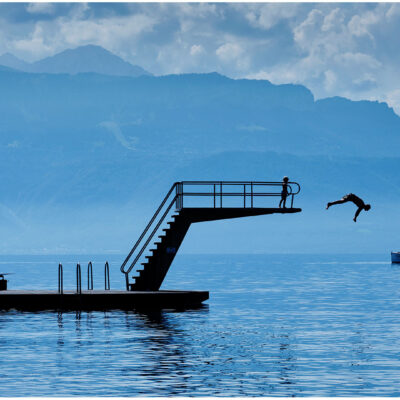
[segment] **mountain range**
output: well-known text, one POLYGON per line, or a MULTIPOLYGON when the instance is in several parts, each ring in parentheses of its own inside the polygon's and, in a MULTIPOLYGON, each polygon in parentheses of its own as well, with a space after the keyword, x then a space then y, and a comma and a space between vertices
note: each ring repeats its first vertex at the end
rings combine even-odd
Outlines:
POLYGON ((61 73, 70 74, 75 74, 93 72, 106 75, 127 76, 131 76, 152 75, 140 67, 127 62, 103 48, 99 46, 91 45, 87 45, 78 47, 74 49, 68 49, 52 56, 30 63, 24 61, 9 53, 3 54, 0 58, 0 65, 22 71, 34 73, 48 73, 57 74, 61 73))
MULTIPOLYGON (((74 240, 78 248, 85 240, 93 251, 108 248, 127 249, 134 235, 138 234, 173 182, 177 180, 280 180, 284 174, 303 185, 297 203, 305 212, 291 219, 300 223, 290 227, 291 248, 307 248, 307 237, 313 237, 312 247, 325 246, 324 231, 332 241, 337 240, 337 231, 329 230, 332 225, 341 230, 341 246, 331 250, 349 249, 357 236, 361 248, 368 250, 384 246, 389 225, 393 244, 398 224, 392 214, 400 195, 400 159, 395 151, 400 147, 400 117, 385 103, 369 101, 353 101, 339 97, 316 100, 310 90, 301 85, 277 85, 261 80, 233 80, 216 73, 155 76, 117 76, 92 72, 74 73, 22 72, 9 65, 0 67, 0 180, 2 187, 0 194, 0 252, 23 248, 20 241, 32 243, 33 248, 54 247, 63 240, 67 249, 74 240), (325 212, 324 206, 327 201, 339 198, 349 192, 354 192, 372 204, 371 216, 360 218, 360 225, 374 219, 374 230, 363 228, 363 242, 345 218, 339 223, 333 217, 346 210, 352 223, 350 205, 325 212), (332 216, 331 225, 321 228, 321 221, 332 216)), ((237 250, 244 246, 240 240, 226 239, 225 251, 237 250)), ((269 246, 280 248, 278 239, 268 238, 269 246)), ((213 229, 225 237, 224 229, 222 223, 213 229)), ((256 224, 259 238, 268 234, 256 224)), ((272 225, 277 233, 284 228, 278 223, 272 225)))

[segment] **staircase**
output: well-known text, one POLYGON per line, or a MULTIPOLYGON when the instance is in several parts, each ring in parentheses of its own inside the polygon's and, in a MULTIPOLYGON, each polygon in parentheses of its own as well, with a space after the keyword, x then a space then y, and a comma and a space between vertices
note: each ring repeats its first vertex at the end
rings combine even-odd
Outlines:
POLYGON ((288 188, 290 203, 290 208, 281 208, 261 206, 254 207, 254 203, 263 198, 280 197, 282 182, 258 182, 186 181, 174 183, 145 229, 121 266, 121 272, 125 274, 127 291, 158 291, 189 228, 192 223, 277 213, 283 214, 299 212, 302 210, 293 206, 294 196, 300 192, 300 186, 295 182, 289 182, 288 188), (184 198, 194 200, 198 204, 190 207, 184 206, 184 198), (130 279, 129 274, 136 267, 136 275, 132 276, 133 283, 130 279), (232 199, 239 199, 239 204, 232 204, 232 199), (128 267, 128 263, 134 254, 136 255, 128 267))
POLYGON ((130 290, 136 291, 149 290, 155 291, 159 289, 180 246, 190 226, 190 222, 179 214, 179 210, 177 213, 171 216, 171 220, 167 223, 169 227, 162 230, 163 234, 158 237, 158 241, 153 244, 156 246, 148 251, 152 254, 144 257, 148 260, 142 263, 143 268, 136 271, 140 274, 133 277, 134 283, 130 284, 130 290))

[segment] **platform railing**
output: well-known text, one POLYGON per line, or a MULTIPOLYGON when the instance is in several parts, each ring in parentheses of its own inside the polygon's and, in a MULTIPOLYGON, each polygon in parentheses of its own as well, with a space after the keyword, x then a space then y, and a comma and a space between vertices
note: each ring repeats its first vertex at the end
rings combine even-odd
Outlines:
MULTIPOLYGON (((212 206, 205 207, 220 208, 224 208, 224 199, 234 197, 243 197, 243 208, 254 208, 254 199, 260 197, 276 197, 281 196, 282 186, 282 182, 242 181, 181 181, 173 184, 140 236, 125 259, 120 268, 121 272, 125 274, 126 284, 126 289, 129 290, 129 274, 135 266, 143 254, 152 239, 175 204, 175 209, 179 211, 184 208, 184 198, 209 197, 213 199, 212 206), (132 262, 128 263, 134 254, 136 254, 132 262), (196 190, 190 189, 196 186, 196 190)), ((290 198, 290 207, 293 208, 294 196, 300 192, 300 185, 295 182, 288 182, 287 187, 288 192, 287 197, 290 198)))
MULTIPOLYGON (((178 210, 184 208, 184 197, 211 197, 213 200, 212 204, 204 207, 220 208, 224 208, 224 199, 231 197, 242 197, 242 206, 245 208, 254 208, 254 199, 260 197, 280 197, 282 189, 282 182, 245 181, 183 181, 176 183, 177 207, 178 210)), ((288 192, 287 197, 290 201, 290 207, 293 208, 294 198, 300 191, 300 185, 296 182, 288 182, 287 187, 288 192)))

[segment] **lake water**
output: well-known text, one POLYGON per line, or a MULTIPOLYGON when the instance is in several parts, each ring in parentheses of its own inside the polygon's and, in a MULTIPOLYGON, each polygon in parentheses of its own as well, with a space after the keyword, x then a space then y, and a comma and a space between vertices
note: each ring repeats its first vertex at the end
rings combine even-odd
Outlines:
MULTIPOLYGON (((201 309, 178 312, 172 310, 145 314, 123 311, 68 313, 47 312, 31 313, 0 311, 0 396, 320 396, 400 396, 400 267, 389 263, 390 254, 377 255, 178 255, 162 288, 171 289, 210 290, 210 298, 201 309)), ((86 261, 94 261, 95 288, 104 288, 103 267, 106 256, 1 256, 0 272, 16 272, 10 276, 9 289, 36 288, 56 289, 58 261, 64 264, 66 289, 74 287, 74 262, 81 261, 85 285, 86 261)), ((123 277, 118 268, 123 256, 108 256, 111 269, 111 289, 123 288, 123 277)))

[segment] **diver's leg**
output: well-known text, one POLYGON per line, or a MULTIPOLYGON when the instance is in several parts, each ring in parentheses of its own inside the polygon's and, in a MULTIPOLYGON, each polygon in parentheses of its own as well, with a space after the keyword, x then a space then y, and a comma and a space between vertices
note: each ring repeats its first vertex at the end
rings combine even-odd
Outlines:
POLYGON ((330 209, 328 208, 333 205, 342 204, 347 202, 350 200, 344 199, 340 199, 342 200, 338 200, 333 202, 328 202, 326 208, 326 209, 330 209))

